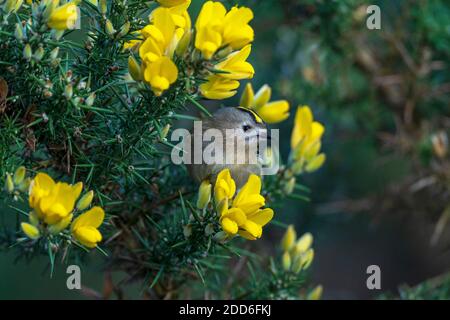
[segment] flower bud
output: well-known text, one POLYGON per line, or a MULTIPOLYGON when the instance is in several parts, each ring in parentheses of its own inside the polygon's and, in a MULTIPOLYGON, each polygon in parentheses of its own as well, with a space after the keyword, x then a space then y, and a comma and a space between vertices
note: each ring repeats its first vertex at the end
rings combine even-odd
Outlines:
POLYGON ((43 58, 45 52, 42 46, 40 46, 35 52, 33 56, 34 60, 38 62, 43 58))
POLYGON ((443 131, 440 132, 432 135, 431 138, 432 143, 434 152, 437 157, 441 158, 441 159, 445 157, 448 151, 448 139, 447 134, 443 131))
POLYGON ((92 106, 94 104, 95 98, 96 97, 95 93, 91 93, 86 100, 85 103, 88 106, 92 106))
POLYGON ((179 42, 178 41, 177 47, 175 51, 178 56, 182 56, 186 51, 189 45, 192 36, 192 32, 189 28, 189 30, 186 30, 179 42))
POLYGON ((213 240, 219 243, 224 243, 229 237, 227 233, 223 231, 220 231, 213 236, 213 240))
POLYGON ((211 223, 209 223, 205 228, 205 235, 208 236, 212 235, 214 232, 214 225, 211 223))
POLYGON ((207 206, 211 199, 211 194, 212 186, 209 180, 204 180, 201 184, 199 188, 197 204, 197 208, 202 210, 207 206))
POLYGON ((16 23, 15 27, 15 31, 14 34, 16 39, 20 41, 24 39, 23 30, 22 26, 20 25, 22 24, 16 23))
POLYGON ((291 178, 290 178, 284 187, 284 193, 288 195, 292 193, 295 187, 296 179, 297 178, 293 177, 291 178))
POLYGON ((107 34, 111 37, 113 37, 116 32, 116 31, 113 26, 113 25, 109 19, 107 19, 105 25, 105 30, 107 34))
POLYGON ((317 285, 307 296, 307 300, 320 300, 323 292, 323 288, 322 285, 317 285))
POLYGON ((21 192, 27 192, 29 188, 31 181, 30 177, 25 179, 18 185, 18 190, 21 192))
POLYGON ((40 236, 40 232, 38 228, 28 223, 22 222, 21 224, 21 228, 27 237, 34 240, 39 238, 40 236))
POLYGON ((55 47, 50 53, 50 58, 53 62, 56 58, 57 59, 59 52, 59 47, 55 47))
POLYGON ((7 172, 6 179, 5 188, 8 193, 12 193, 14 190, 14 185, 13 180, 10 174, 8 173, 7 172))
POLYGON ((306 233, 300 237, 297 241, 294 247, 294 251, 296 255, 298 255, 302 254, 308 250, 311 246, 313 241, 313 236, 310 234, 312 233, 306 233))
POLYGON ((293 246, 295 242, 296 238, 296 232, 293 226, 294 225, 289 225, 282 239, 281 245, 284 252, 285 251, 289 251, 293 246))
POLYGON ((68 101, 69 100, 72 98, 73 94, 73 88, 71 84, 67 84, 64 91, 64 95, 68 101))
POLYGON ((131 54, 128 59, 128 64, 129 72, 134 81, 141 81, 142 79, 142 75, 141 68, 139 64, 136 60, 131 54))
POLYGON ((32 50, 30 45, 28 44, 26 44, 24 48, 23 55, 23 56, 26 60, 30 60, 32 56, 32 50))
POLYGON ((168 134, 171 127, 170 123, 169 125, 168 123, 161 131, 160 135, 160 139, 163 141, 167 139, 166 138, 168 134))
POLYGON ((14 174, 14 176, 13 181, 16 186, 22 183, 25 177, 26 171, 25 167, 23 166, 21 166, 17 168, 14 174))
POLYGON ((302 257, 303 263, 303 269, 307 269, 311 264, 314 258, 314 250, 311 248, 304 253, 302 257))
POLYGON ((122 26, 118 34, 118 38, 120 38, 128 34, 128 33, 130 29, 130 22, 128 21, 123 25, 122 26))
POLYGON ((290 270, 291 266, 291 257, 289 253, 290 252, 284 252, 283 256, 282 257, 282 265, 284 270, 286 271, 290 270))
POLYGON ((90 191, 83 195, 79 200, 76 206, 77 210, 81 211, 87 208, 91 205, 94 195, 94 193, 91 189, 90 191))
POLYGON ((103 15, 105 15, 107 11, 107 1, 105 0, 99 0, 98 3, 99 12, 103 15))
POLYGON ((192 225, 190 224, 188 224, 183 227, 183 235, 186 237, 184 238, 189 238, 192 234, 192 225))

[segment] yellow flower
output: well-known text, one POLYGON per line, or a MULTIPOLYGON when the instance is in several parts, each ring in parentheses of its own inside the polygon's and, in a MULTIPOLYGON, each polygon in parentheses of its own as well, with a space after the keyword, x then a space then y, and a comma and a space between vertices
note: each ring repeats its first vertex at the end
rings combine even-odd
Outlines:
POLYGON ((321 146, 321 138, 324 132, 324 126, 320 123, 313 120, 312 112, 308 106, 298 107, 296 114, 294 126, 291 137, 291 157, 294 162, 293 169, 296 174, 300 173, 305 170, 309 172, 316 170, 322 166, 325 160, 325 155, 322 153, 319 154, 321 146))
POLYGON ((251 175, 246 183, 238 193, 232 202, 231 208, 228 200, 232 198, 235 192, 235 183, 230 174, 229 169, 225 169, 220 172, 216 182, 215 191, 214 189, 217 208, 220 214, 220 222, 223 230, 231 237, 237 234, 249 240, 254 240, 261 237, 262 233, 262 227, 268 223, 273 217, 273 210, 269 208, 261 209, 265 204, 265 199, 260 195, 261 187, 261 179, 256 175, 251 175))
POLYGON ((211 199, 211 192, 212 186, 209 180, 204 180, 201 184, 199 188, 197 204, 197 208, 202 209, 203 209, 207 206, 211 199))
POLYGON ((12 174, 7 173, 6 178, 5 188, 8 193, 12 193, 14 190, 14 184, 13 179, 11 175, 12 174))
POLYGON ((59 223, 62 219, 67 217, 73 210, 76 202, 82 190, 82 183, 78 183, 74 186, 61 182, 55 183, 51 177, 44 173, 38 173, 32 182, 30 188, 29 205, 36 211, 38 218, 49 224, 54 224, 59 223))
POLYGON ((82 214, 74 220, 71 226, 71 232, 74 238, 83 245, 89 248, 93 248, 97 246, 97 243, 102 240, 102 236, 98 229, 102 223, 105 215, 104 210, 100 207, 94 207, 86 212, 82 214))
POLYGON ((166 57, 160 57, 159 59, 145 66, 144 73, 144 77, 145 81, 149 83, 153 91, 156 96, 160 96, 163 92, 169 88, 171 84, 177 80, 178 70, 176 66, 170 58, 166 57))
POLYGON ((211 59, 214 54, 222 45, 222 37, 223 21, 225 17, 226 11, 225 7, 219 2, 207 1, 202 7, 195 25, 196 30, 195 47, 200 51, 201 51, 205 59, 211 59))
POLYGON ((189 5, 191 1, 189 0, 157 0, 157 2, 161 5, 165 7, 172 7, 180 5, 187 4, 189 5))
POLYGON ((233 7, 228 13, 225 7, 219 2, 207 1, 202 7, 196 22, 196 32, 195 47, 202 52, 203 57, 209 60, 222 47, 228 46, 233 50, 241 49, 252 41, 254 37, 254 30, 248 25, 249 21, 253 19, 253 13, 250 8, 240 7, 233 7))
POLYGON ((234 6, 225 16, 223 24, 223 43, 230 45, 233 50, 236 50, 241 48, 253 41, 254 37, 254 31, 248 24, 253 18, 253 13, 251 9, 244 7, 239 8, 234 6))
POLYGON ((248 45, 243 48, 230 54, 222 61, 215 65, 215 69, 221 72, 220 76, 225 78, 237 80, 244 79, 252 78, 254 74, 254 70, 252 65, 246 61, 251 51, 251 45, 248 45))
POLYGON ((231 174, 229 169, 223 169, 218 175, 216 179, 214 191, 214 195, 217 206, 224 198, 231 199, 234 195, 236 191, 236 185, 234 180, 232 179, 231 174))
POLYGON ((294 225, 289 225, 282 239, 282 243, 281 244, 283 251, 289 251, 294 245, 296 238, 296 232, 293 226, 294 225))
POLYGON ((202 95, 203 96, 209 99, 219 99, 217 100, 225 99, 231 97, 235 95, 237 91, 236 90, 239 86, 239 81, 235 80, 224 78, 217 75, 209 76, 207 82, 201 84, 199 88, 202 95))
POLYGON ((267 84, 261 87, 255 95, 251 83, 248 83, 241 97, 240 105, 247 108, 252 109, 257 112, 266 123, 277 123, 283 121, 289 117, 289 103, 285 100, 281 100, 270 102, 271 94, 271 89, 267 84))
POLYGON ((54 9, 51 13, 47 23, 48 26, 53 29, 60 30, 73 29, 78 19, 78 8, 74 2, 69 2, 65 4, 54 9))
POLYGON ((170 17, 171 17, 173 22, 177 28, 182 28, 185 32, 191 28, 191 20, 187 10, 192 0, 185 0, 180 2, 179 4, 175 4, 171 6, 160 7, 153 10, 149 17, 151 23, 153 23, 153 17, 158 14, 159 11, 164 10, 169 10, 166 12, 170 13, 170 17))
POLYGON ((31 224, 23 222, 21 224, 21 228, 24 233, 25 233, 27 237, 34 240, 39 238, 40 237, 40 233, 39 229, 35 226, 31 224))

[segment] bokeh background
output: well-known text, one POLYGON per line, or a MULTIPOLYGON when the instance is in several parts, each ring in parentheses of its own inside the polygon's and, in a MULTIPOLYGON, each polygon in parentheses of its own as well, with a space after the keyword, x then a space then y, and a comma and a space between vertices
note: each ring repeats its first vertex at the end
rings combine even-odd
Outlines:
MULTIPOLYGON (((387 1, 331 0, 243 0, 239 1, 222 1, 229 7, 236 4, 252 7, 255 15, 252 25, 256 31, 251 60, 257 72, 252 82, 255 89, 264 84, 272 85, 274 99, 287 99, 291 105, 291 117, 280 125, 282 154, 285 160, 289 151, 289 141, 296 105, 310 105, 317 119, 326 126, 323 149, 327 156, 327 162, 318 172, 305 176, 301 183, 311 188, 310 201, 287 200, 285 208, 276 212, 278 221, 295 225, 298 233, 313 232, 316 256, 311 273, 312 282, 324 285, 324 299, 363 299, 385 297, 420 298, 450 298, 450 163, 447 138, 450 132, 450 75, 449 71, 450 37, 450 4, 444 0, 391 0, 387 1), (382 290, 369 291, 366 286, 366 267, 374 264, 380 266, 382 290), (366 7, 373 3, 381 8, 381 30, 369 30, 366 25, 366 7)), ((87 289, 82 293, 67 291, 65 270, 58 268, 50 280, 46 257, 27 265, 8 248, 0 248, 0 299, 34 298, 81 299, 93 297, 87 289)), ((100 265, 93 259, 83 271, 82 283, 101 292, 104 277, 100 265)), ((261 242, 253 247, 274 250, 283 232, 282 228, 272 226, 261 242)), ((11 209, 2 208, 1 219, 14 220, 11 209)), ((190 12, 195 17, 203 1, 194 0, 190 12)), ((138 297, 140 290, 131 285, 128 298, 138 297)), ((238 96, 221 104, 238 105, 238 96)), ((204 102, 212 109, 217 107, 217 103, 204 102)))

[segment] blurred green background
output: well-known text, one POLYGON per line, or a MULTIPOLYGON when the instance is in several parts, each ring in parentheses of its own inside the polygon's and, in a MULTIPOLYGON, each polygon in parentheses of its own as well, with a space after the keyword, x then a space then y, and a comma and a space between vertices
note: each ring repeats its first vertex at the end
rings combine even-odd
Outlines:
MULTIPOLYGON (((229 7, 234 4, 249 6, 254 10, 255 39, 251 59, 257 73, 252 82, 255 89, 266 83, 273 88, 273 99, 287 99, 291 104, 291 117, 280 125, 282 156, 287 159, 293 118, 297 105, 310 105, 316 118, 326 126, 323 149, 327 156, 326 164, 317 172, 306 176, 300 182, 311 188, 310 202, 287 201, 284 209, 276 211, 276 220, 294 224, 299 234, 308 231, 314 235, 316 256, 312 270, 312 282, 324 285, 324 299, 367 299, 389 292, 394 296, 398 295, 398 287, 406 285, 425 290, 418 292, 401 293, 404 298, 450 298, 446 274, 450 269, 450 226, 446 224, 445 211, 450 205, 450 168, 448 151, 441 158, 431 137, 437 133, 449 134, 450 124, 449 92, 450 76, 448 68, 450 48, 450 4, 446 1, 374 1, 280 0, 222 1, 229 7), (366 268, 373 264, 380 266, 382 274, 382 290, 369 291, 366 287, 366 268), (369 30, 366 26, 366 7, 376 3, 381 9, 381 30, 369 30), (434 279, 430 284, 423 281, 434 279)), ((0 257, 0 299, 34 298, 77 299, 90 298, 89 292, 68 291, 65 286, 66 272, 59 266, 51 280, 45 257, 29 265, 17 260, 13 250, 1 250, 0 257)), ((99 264, 87 262, 86 266, 99 265, 98 269, 85 267, 82 271, 82 284, 101 292, 104 277, 99 264)), ((277 244, 284 230, 273 225, 260 246, 277 244)), ((203 1, 195 0, 190 9, 191 15, 195 17, 203 1)), ((13 221, 11 209, 3 208, 2 218, 13 221)), ((138 289, 132 286, 126 297, 138 297, 138 289)), ((222 104, 237 105, 238 95, 222 104)))

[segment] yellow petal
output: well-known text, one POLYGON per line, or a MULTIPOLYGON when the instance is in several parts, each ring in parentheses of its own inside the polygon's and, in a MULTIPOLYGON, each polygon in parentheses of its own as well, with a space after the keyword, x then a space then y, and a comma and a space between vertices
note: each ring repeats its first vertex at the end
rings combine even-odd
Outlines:
POLYGON ((274 213, 272 209, 270 208, 264 208, 266 209, 259 210, 255 213, 251 215, 247 216, 248 219, 256 223, 261 226, 264 226, 271 221, 274 215, 274 213))
POLYGON ((77 210, 81 211, 89 207, 92 202, 94 195, 94 193, 91 189, 90 191, 83 195, 77 203, 76 207, 77 209, 77 210))
POLYGON ((266 84, 262 86, 255 95, 254 99, 253 104, 256 110, 259 112, 259 109, 263 106, 269 102, 271 95, 271 87, 266 84))
POLYGON ((221 220, 221 224, 222 228, 226 233, 231 234, 233 235, 237 233, 238 229, 238 227, 237 223, 228 218, 224 218, 221 220))
POLYGON ((248 219, 242 227, 245 231, 249 232, 252 236, 256 238, 260 238, 262 234, 262 227, 254 222, 248 219))
POLYGON ((100 232, 94 227, 90 226, 83 226, 73 230, 72 234, 75 238, 77 240, 83 245, 89 248, 92 248, 96 247, 97 243, 101 241, 102 240, 102 236, 100 232))
POLYGON ((249 81, 246 86, 240 100, 240 106, 249 108, 250 107, 252 106, 254 95, 253 89, 251 84, 249 81))
POLYGON ((104 219, 105 215, 104 211, 101 207, 95 206, 97 207, 94 207, 88 211, 82 214, 75 219, 72 224, 71 229, 74 230, 81 227, 90 226, 96 228, 98 228, 102 223, 104 219))
POLYGON ((248 180, 241 189, 237 195, 233 202, 233 207, 238 207, 242 205, 243 203, 248 202, 248 200, 249 196, 254 195, 259 195, 261 190, 261 178, 255 174, 251 174, 248 179, 248 180))
POLYGON ((289 117, 289 103, 285 100, 281 100, 279 101, 269 102, 258 109, 258 114, 262 117, 265 122, 270 124, 274 123, 278 123, 285 120, 289 117))
POLYGON ((312 172, 320 168, 324 163, 326 159, 325 153, 324 155, 323 153, 318 155, 314 158, 306 165, 305 170, 308 172, 312 172))
POLYGON ((245 213, 240 209, 238 208, 232 208, 230 209, 229 209, 222 219, 226 219, 225 218, 229 219, 233 221, 239 226, 243 226, 247 220, 245 213))
POLYGON ((240 50, 232 53, 223 61, 218 63, 215 68, 220 71, 227 72, 225 73, 221 73, 221 77, 235 80, 246 79, 252 78, 254 74, 254 70, 252 65, 245 61, 250 54, 251 50, 251 45, 248 45, 240 50))

